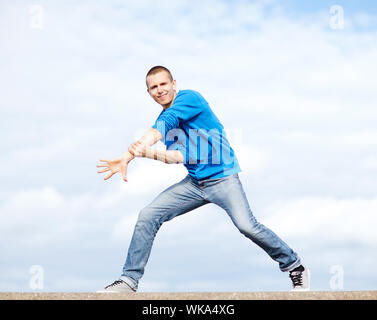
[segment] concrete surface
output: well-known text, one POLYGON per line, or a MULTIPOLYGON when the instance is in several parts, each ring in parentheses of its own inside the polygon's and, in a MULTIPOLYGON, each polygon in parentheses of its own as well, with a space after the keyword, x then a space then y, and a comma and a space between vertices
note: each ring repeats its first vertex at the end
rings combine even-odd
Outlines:
POLYGON ((81 293, 61 292, 40 293, 22 292, 0 292, 0 300, 377 300, 377 291, 310 291, 308 292, 176 292, 163 293, 157 292, 143 292, 122 294, 108 293, 97 293, 85 292, 81 293))

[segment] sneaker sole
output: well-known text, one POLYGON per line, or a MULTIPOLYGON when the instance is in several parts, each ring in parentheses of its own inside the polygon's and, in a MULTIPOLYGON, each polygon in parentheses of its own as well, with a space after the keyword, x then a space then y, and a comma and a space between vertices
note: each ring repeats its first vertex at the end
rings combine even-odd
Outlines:
POLYGON ((134 293, 137 291, 134 291, 130 289, 131 290, 120 291, 104 290, 97 290, 96 293, 134 293))

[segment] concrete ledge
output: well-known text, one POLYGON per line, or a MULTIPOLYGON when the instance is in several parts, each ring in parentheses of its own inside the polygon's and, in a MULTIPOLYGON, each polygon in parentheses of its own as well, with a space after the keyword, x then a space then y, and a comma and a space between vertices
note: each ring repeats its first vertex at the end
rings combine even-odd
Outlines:
POLYGON ((45 293, 13 292, 0 292, 0 300, 377 300, 377 291, 310 291, 308 292, 176 292, 165 293, 155 292, 143 292, 122 294, 108 293, 84 293, 57 292, 45 293))

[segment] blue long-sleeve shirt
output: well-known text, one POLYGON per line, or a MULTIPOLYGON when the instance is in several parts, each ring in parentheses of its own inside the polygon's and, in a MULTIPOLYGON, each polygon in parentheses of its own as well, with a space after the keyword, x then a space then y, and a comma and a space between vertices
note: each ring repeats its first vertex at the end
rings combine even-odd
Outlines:
POLYGON ((190 175, 197 180, 221 178, 241 171, 236 157, 227 139, 223 126, 201 94, 192 90, 180 90, 177 94, 171 106, 167 109, 162 111, 152 128, 159 130, 162 135, 162 141, 166 146, 168 150, 179 150, 182 154, 184 158, 184 164, 190 175))

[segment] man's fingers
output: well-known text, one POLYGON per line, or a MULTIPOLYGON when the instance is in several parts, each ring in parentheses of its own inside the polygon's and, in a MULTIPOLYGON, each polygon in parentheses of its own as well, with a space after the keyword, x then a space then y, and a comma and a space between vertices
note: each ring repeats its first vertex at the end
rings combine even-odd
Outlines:
POLYGON ((111 178, 114 173, 115 172, 113 172, 112 172, 103 179, 106 180, 110 178, 110 176, 111 178))
POLYGON ((106 172, 110 170, 109 168, 107 168, 97 171, 97 173, 101 173, 106 172))
POLYGON ((135 156, 135 154, 133 148, 130 146, 128 149, 128 150, 131 154, 135 156))
POLYGON ((127 182, 127 166, 126 166, 122 168, 121 171, 123 180, 127 182))
POLYGON ((100 167, 109 167, 108 164, 99 164, 101 165, 97 165, 95 166, 99 168, 100 167))

